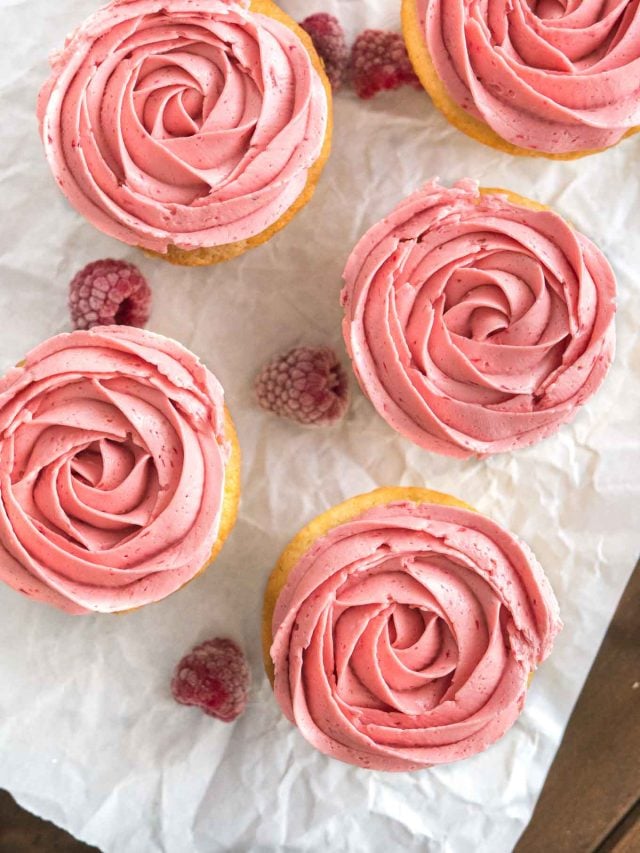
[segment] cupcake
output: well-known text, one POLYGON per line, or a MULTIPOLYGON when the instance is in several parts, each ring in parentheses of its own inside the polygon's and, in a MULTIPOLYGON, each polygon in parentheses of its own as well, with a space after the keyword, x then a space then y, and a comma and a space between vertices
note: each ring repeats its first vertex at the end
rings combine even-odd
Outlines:
POLYGON ((22 363, 0 379, 0 580, 27 596, 73 614, 124 611, 162 600, 196 576, 218 553, 235 522, 239 493, 239 449, 235 430, 218 381, 188 350, 170 339, 130 327, 106 326, 53 337, 30 352, 22 363))
POLYGON ((353 498, 323 514, 301 531, 287 547, 273 573, 266 592, 264 618, 265 661, 279 706, 310 744, 325 754, 363 768, 391 771, 410 771, 471 757, 491 745, 506 733, 522 711, 531 672, 547 657, 560 626, 557 603, 543 571, 530 550, 500 526, 451 496, 416 488, 385 488, 353 498))
POLYGON ((571 159, 608 148, 640 128, 640 38, 637 2, 562 2, 558 0, 471 3, 466 0, 403 0, 402 14, 405 42, 417 75, 436 105, 453 125, 475 139, 511 154, 571 159))
POLYGON ((450 189, 433 180, 404 201, 360 240, 345 269, 343 333, 359 384, 381 416, 399 433, 427 450, 461 458, 505 452, 531 445, 557 431, 596 392, 607 372, 614 354, 615 277, 605 257, 589 239, 547 208, 503 190, 478 188, 474 181, 462 180, 450 189))
POLYGON ((270 0, 143 0, 114 0, 88 18, 52 59, 53 72, 38 97, 38 115, 46 156, 58 185, 75 209, 105 234, 181 265, 208 265, 232 258, 267 240, 291 220, 310 198, 329 153, 331 130, 331 88, 309 36, 270 0))

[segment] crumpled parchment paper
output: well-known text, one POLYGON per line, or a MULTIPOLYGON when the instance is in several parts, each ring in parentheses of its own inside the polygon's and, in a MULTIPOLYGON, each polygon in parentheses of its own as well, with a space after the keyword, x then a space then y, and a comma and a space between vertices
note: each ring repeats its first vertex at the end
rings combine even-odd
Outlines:
MULTIPOLYGON (((223 382, 244 450, 244 492, 239 524, 214 567, 171 599, 126 616, 69 617, 0 587, 0 781, 23 805, 110 853, 211 853, 222 850, 358 851, 418 850, 436 853, 500 853, 511 849, 530 816, 568 718, 640 548, 637 516, 640 481, 640 352, 637 314, 640 219, 637 137, 602 155, 569 163, 513 158, 475 143, 450 127, 421 92, 389 93, 365 104, 348 91, 336 97, 334 153, 311 204, 272 242, 234 261, 209 269, 180 269, 150 259, 99 234, 69 208, 48 173, 37 134, 33 102, 47 72, 46 57, 95 6, 94 0, 3 0, 0 21, 5 38, 0 57, 1 145, 0 204, 0 368, 6 368, 42 339, 69 328, 65 292, 73 273, 89 260, 111 256, 130 259, 141 267, 155 290, 150 329, 176 338, 198 353, 223 382), (489 186, 502 186, 550 204, 596 241, 608 255, 619 278, 618 353, 605 385, 568 428, 533 448, 480 461, 462 462, 426 453, 393 433, 354 387, 354 403, 344 423, 328 431, 308 431, 263 413, 255 405, 251 385, 255 371, 273 352, 302 343, 333 344, 342 354, 339 297, 342 266, 359 235, 420 183, 436 174, 447 182, 468 175, 489 186), (534 678, 524 713, 512 732, 484 754, 451 766, 401 776, 372 773, 329 760, 313 750, 281 716, 262 670, 259 637, 262 590, 277 553, 304 522, 338 501, 382 484, 425 485, 460 496, 529 542, 552 580, 566 625, 553 655, 534 678), (247 649, 255 682, 248 712, 230 727, 174 703, 168 690, 172 668, 189 646, 212 635, 230 635, 247 649)), ((366 26, 399 27, 398 0, 318 0, 318 4, 289 0, 282 4, 298 19, 317 9, 339 13, 351 36, 366 26)))

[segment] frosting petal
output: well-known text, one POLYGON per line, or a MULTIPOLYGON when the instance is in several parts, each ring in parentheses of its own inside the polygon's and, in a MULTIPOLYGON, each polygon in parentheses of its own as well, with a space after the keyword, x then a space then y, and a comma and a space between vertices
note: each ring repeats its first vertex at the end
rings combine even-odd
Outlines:
POLYGON ((302 42, 289 27, 265 15, 250 12, 244 3, 217 0, 117 0, 97 11, 70 37, 63 50, 54 57, 52 74, 39 95, 38 113, 46 155, 58 184, 73 206, 102 231, 129 244, 164 253, 172 245, 185 249, 219 246, 253 237, 273 225, 303 192, 309 171, 321 152, 327 127, 328 104, 323 85, 302 42))
POLYGON ((520 206, 499 195, 480 194, 476 183, 465 179, 449 190, 432 181, 400 204, 387 218, 373 227, 355 247, 345 270, 343 334, 360 384, 380 414, 393 428, 428 450, 461 457, 502 452, 532 444, 558 430, 597 389, 606 375, 614 354, 615 277, 607 261, 595 245, 553 212, 520 206))
POLYGON ((73 613, 110 612, 134 608, 167 596, 196 575, 207 562, 218 535, 229 451, 224 436, 224 400, 220 384, 190 352, 172 340, 133 328, 113 326, 59 335, 30 351, 23 364, 0 379, 0 579, 27 595, 73 613))
POLYGON ((469 757, 491 745, 508 730, 522 710, 529 673, 549 654, 560 625, 557 603, 545 575, 529 549, 490 520, 467 509, 431 504, 394 503, 375 508, 338 526, 316 541, 294 567, 275 605, 271 654, 275 667, 274 693, 285 715, 315 747, 326 754, 358 766, 389 771, 412 770, 469 757))
POLYGON ((433 64, 450 97, 465 111, 489 125, 501 138, 519 147, 556 154, 602 149, 617 143, 628 130, 640 125, 640 6, 636 0, 536 0, 490 0, 482 3, 471 0, 416 0, 420 24, 433 64))

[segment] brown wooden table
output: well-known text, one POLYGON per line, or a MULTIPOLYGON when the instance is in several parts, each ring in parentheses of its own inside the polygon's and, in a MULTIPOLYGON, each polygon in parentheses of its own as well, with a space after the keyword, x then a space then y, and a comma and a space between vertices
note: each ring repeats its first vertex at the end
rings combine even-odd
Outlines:
MULTIPOLYGON (((577 705, 529 826, 516 847, 515 853, 640 853, 640 567, 639 563, 621 601, 577 705)), ((84 853, 95 850, 75 840, 65 832, 19 808, 7 792, 0 792, 0 853, 84 853)))

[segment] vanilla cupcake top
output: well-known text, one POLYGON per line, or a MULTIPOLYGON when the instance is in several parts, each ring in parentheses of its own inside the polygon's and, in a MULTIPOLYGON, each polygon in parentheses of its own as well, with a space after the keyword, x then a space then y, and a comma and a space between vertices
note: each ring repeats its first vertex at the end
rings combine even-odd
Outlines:
POLYGON ((283 711, 311 744, 325 754, 364 768, 392 771, 414 770, 471 757, 496 741, 512 726, 522 709, 530 673, 549 654, 560 626, 557 603, 542 569, 528 548, 491 520, 460 506, 398 502, 379 506, 333 528, 313 544, 293 568, 274 608, 272 657, 275 667, 274 694, 283 711))
POLYGON ((229 446, 224 433, 224 400, 220 384, 192 353, 170 339, 129 327, 109 326, 55 336, 31 351, 23 363, 0 379, 0 579, 25 595, 74 614, 128 610, 161 599, 189 581, 207 563, 220 527, 229 446))
POLYGON ((425 449, 461 458, 514 450, 534 443, 558 430, 600 386, 612 361, 614 351, 615 277, 605 257, 592 242, 551 211, 513 202, 499 191, 481 192, 475 182, 466 179, 447 189, 434 180, 412 195, 364 236, 353 251, 345 271, 343 332, 359 383, 383 418, 395 429, 425 449))
POLYGON ((465 111, 485 122, 503 139, 519 147, 555 154, 604 149, 618 142, 628 130, 640 125, 640 17, 636 0, 537 0, 470 2, 466 0, 417 0, 420 24, 435 69, 451 98, 465 111))
POLYGON ((53 73, 39 95, 38 114, 46 155, 57 182, 72 205, 100 230, 126 243, 165 253, 171 244, 186 250, 227 244, 255 236, 274 224, 303 192, 310 169, 321 152, 327 128, 328 104, 323 84, 302 41, 286 25, 266 15, 250 12, 248 3, 225 0, 115 0, 89 17, 52 59, 53 73))

